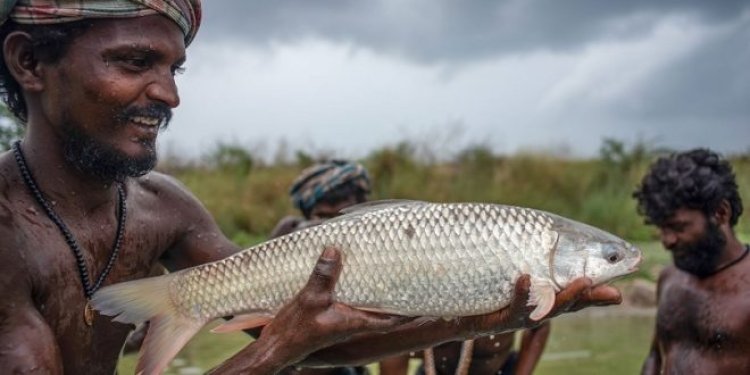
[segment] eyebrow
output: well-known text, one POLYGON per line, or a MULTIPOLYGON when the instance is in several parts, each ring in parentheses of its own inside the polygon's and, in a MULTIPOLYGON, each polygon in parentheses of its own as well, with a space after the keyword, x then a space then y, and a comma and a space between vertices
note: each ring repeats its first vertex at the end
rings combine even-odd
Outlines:
MULTIPOLYGON (((131 43, 128 43, 116 46, 107 49, 103 52, 105 55, 112 54, 130 52, 136 52, 145 54, 149 57, 164 57, 165 54, 155 49, 149 45, 145 44, 131 43)), ((174 64, 176 66, 181 66, 187 61, 186 55, 183 54, 174 64)))

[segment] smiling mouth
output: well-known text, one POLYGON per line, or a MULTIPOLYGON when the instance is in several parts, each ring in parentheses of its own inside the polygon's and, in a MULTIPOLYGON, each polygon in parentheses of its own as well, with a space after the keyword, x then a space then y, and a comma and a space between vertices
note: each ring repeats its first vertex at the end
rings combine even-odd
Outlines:
POLYGON ((159 117, 138 116, 130 117, 130 121, 138 125, 146 127, 158 127, 162 123, 163 119, 159 117))

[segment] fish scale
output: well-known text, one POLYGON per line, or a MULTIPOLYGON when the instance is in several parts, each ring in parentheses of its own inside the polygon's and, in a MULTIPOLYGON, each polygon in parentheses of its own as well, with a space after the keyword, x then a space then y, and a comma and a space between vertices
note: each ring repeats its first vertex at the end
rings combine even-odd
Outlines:
POLYGON ((518 207, 478 203, 433 203, 410 201, 373 202, 350 210, 344 216, 260 244, 219 261, 154 278, 132 281, 103 288, 92 297, 92 305, 104 315, 114 315, 116 321, 131 323, 152 320, 138 368, 148 374, 161 371, 182 346, 206 323, 219 317, 237 316, 217 329, 226 331, 262 325, 304 287, 323 249, 329 245, 341 250, 343 267, 334 291, 335 300, 355 307, 410 316, 452 317, 483 314, 498 310, 510 304, 515 282, 523 273, 531 276, 530 305, 537 305, 530 318, 539 320, 552 309, 556 292, 576 278, 586 276, 598 283, 632 272, 640 261, 640 252, 628 243, 604 231, 547 212, 518 207))

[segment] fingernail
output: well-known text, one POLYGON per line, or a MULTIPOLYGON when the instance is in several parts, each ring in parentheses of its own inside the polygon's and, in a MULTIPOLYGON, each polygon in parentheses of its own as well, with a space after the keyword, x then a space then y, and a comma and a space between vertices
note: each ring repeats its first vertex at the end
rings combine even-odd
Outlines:
POLYGON ((326 247, 323 252, 322 257, 328 259, 332 259, 335 255, 335 249, 330 247, 326 247))

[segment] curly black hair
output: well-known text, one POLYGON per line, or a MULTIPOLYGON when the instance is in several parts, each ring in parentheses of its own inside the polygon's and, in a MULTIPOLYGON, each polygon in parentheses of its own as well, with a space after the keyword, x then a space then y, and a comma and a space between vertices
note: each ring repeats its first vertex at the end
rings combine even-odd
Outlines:
POLYGON ((718 154, 710 150, 701 148, 674 154, 660 158, 652 164, 649 171, 643 178, 640 185, 633 194, 638 203, 638 213, 644 216, 647 224, 661 225, 680 208, 700 209, 706 215, 714 214, 723 200, 727 200, 731 208, 730 226, 734 227, 743 211, 742 202, 731 164, 718 154))
MULTIPOLYGON (((14 31, 23 31, 29 34, 32 40, 33 54, 38 61, 46 63, 56 63, 62 58, 75 38, 83 34, 93 24, 94 20, 85 20, 66 23, 46 25, 24 25, 8 20, 0 28, 0 46, 2 46, 10 33, 14 31)), ((24 123, 27 119, 27 107, 20 86, 10 72, 5 61, 4 49, 0 47, 0 97, 14 116, 24 123)))

